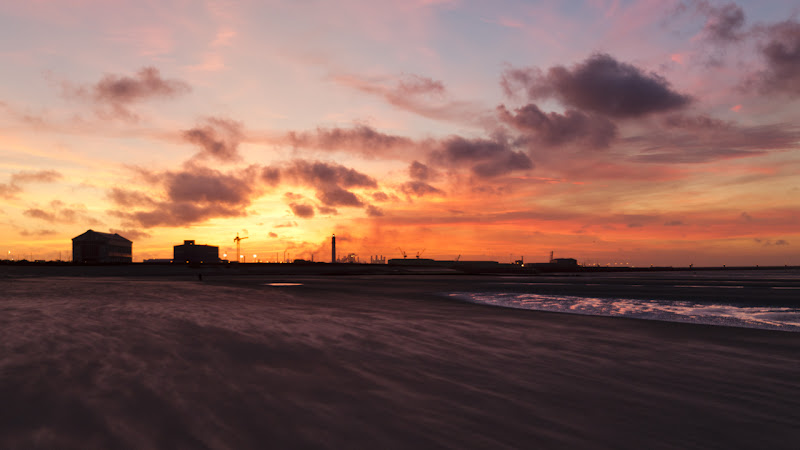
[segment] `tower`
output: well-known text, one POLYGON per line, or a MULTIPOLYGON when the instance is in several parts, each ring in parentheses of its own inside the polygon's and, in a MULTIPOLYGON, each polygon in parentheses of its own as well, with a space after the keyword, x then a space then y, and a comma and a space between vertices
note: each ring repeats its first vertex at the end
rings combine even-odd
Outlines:
POLYGON ((336 263, 336 245, 335 234, 333 234, 331 240, 331 249, 332 247, 331 254, 331 261, 332 263, 336 263))

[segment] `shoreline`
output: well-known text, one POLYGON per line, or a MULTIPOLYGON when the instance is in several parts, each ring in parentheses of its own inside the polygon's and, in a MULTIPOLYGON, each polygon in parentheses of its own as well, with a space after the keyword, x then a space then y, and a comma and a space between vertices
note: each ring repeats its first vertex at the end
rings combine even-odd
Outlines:
POLYGON ((4 351, 0 360, 0 447, 119 448, 262 448, 268 446, 295 448, 742 448, 793 448, 800 422, 795 412, 800 408, 800 340, 797 333, 518 310, 466 303, 439 295, 454 284, 486 286, 488 277, 416 276, 386 277, 258 276, 211 277, 206 281, 152 277, 70 277, 0 279, 0 336, 4 351), (291 281, 300 286, 268 286, 291 281))

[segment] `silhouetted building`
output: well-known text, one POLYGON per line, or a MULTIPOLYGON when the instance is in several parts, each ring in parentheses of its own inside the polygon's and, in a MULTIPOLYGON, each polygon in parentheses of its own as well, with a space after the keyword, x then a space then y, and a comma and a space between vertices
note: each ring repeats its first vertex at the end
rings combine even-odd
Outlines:
POLYGON ((554 258, 556 259, 551 259, 551 264, 561 267, 578 267, 578 263, 576 259, 572 258, 554 258))
POLYGON ((336 255, 336 244, 335 235, 332 235, 331 242, 331 260, 332 264, 337 262, 336 255))
POLYGON ((404 258, 395 258, 388 260, 388 265, 397 266, 444 266, 452 264, 452 261, 438 261, 433 259, 419 258, 410 259, 404 258))
POLYGON ((132 242, 116 233, 114 234, 98 232, 90 230, 72 239, 73 245, 73 261, 83 263, 128 263, 132 262, 132 242))
POLYGON ((183 262, 188 263, 220 263, 218 247, 206 245, 196 245, 194 240, 185 240, 184 244, 174 246, 174 262, 179 263, 183 262))

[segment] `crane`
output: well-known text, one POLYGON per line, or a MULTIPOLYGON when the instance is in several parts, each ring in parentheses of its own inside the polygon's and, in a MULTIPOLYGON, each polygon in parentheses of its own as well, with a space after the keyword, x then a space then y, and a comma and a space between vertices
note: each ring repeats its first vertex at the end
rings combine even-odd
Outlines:
POLYGON ((416 259, 419 259, 422 254, 423 254, 426 249, 423 249, 423 250, 416 253, 416 259))
POLYGON ((234 242, 236 242, 237 248, 237 261, 238 263, 241 258, 240 245, 240 241, 244 239, 246 239, 249 237, 244 237, 240 238, 238 232, 235 238, 234 237, 234 242))
POLYGON ((401 248, 397 247, 397 248, 403 256, 404 259, 408 258, 407 257, 407 253, 403 250, 401 248))

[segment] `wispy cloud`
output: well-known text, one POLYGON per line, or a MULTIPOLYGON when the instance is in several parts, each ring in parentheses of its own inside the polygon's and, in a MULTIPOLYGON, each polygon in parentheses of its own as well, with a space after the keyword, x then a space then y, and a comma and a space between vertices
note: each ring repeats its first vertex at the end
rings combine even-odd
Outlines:
POLYGON ((64 94, 67 98, 73 98, 91 102, 96 105, 98 114, 103 117, 126 120, 137 120, 138 116, 131 109, 132 105, 146 100, 172 98, 191 92, 191 86, 183 80, 162 78, 158 69, 151 66, 140 69, 134 76, 108 74, 95 84, 87 85, 78 85, 68 82, 63 82, 62 87, 64 94))
POLYGON ((761 31, 765 38, 760 45, 760 51, 766 65, 764 69, 750 75, 744 83, 744 90, 756 90, 762 94, 789 95, 793 97, 800 96, 800 22, 788 20, 770 26, 764 27, 761 31))
POLYGON ((41 170, 39 171, 24 171, 15 173, 11 175, 8 183, 0 183, 0 197, 9 199, 15 197, 23 191, 23 185, 30 183, 52 183, 58 181, 63 178, 62 174, 54 170, 41 170))
POLYGON ((243 137, 242 124, 233 120, 220 118, 212 117, 205 119, 204 123, 182 133, 183 138, 188 142, 196 144, 202 149, 196 156, 200 159, 206 159, 210 158, 222 162, 233 162, 240 161, 241 157, 238 151, 238 146, 243 137))
POLYGON ((443 82, 426 77, 410 74, 394 77, 376 77, 370 78, 354 75, 339 75, 332 78, 335 82, 384 99, 388 103, 399 108, 431 119, 464 123, 481 126, 491 117, 491 112, 480 103, 451 99, 443 82))

